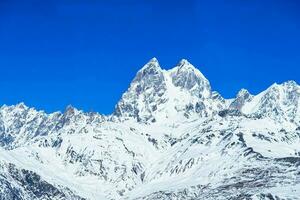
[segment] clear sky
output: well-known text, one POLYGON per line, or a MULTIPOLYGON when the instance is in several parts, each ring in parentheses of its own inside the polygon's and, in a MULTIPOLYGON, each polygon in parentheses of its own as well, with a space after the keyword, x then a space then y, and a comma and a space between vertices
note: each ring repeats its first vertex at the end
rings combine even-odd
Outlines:
POLYGON ((26 104, 48 112, 63 110, 69 103, 85 111, 96 111, 102 113, 110 113, 138 70, 152 57, 157 57, 163 68, 171 68, 182 58, 186 58, 199 69, 210 81, 213 89, 218 91, 226 98, 234 97, 240 88, 246 88, 255 95, 275 82, 280 83, 289 79, 300 83, 300 5, 299 0, 270 0, 239 0, 226 1, 206 0, 111 0, 57 1, 53 0, 33 1, 0 0, 0 67, 1 71, 0 88, 0 104, 14 104, 22 101, 26 104))

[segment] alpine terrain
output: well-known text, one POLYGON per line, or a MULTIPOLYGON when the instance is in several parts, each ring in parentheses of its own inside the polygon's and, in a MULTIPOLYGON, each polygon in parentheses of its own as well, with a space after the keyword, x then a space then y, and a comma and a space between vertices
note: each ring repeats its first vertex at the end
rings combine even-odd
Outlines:
POLYGON ((69 105, 64 112, 47 113, 28 107, 23 103, 11 106, 3 105, 0 110, 0 200, 44 200, 49 199, 62 200, 66 199, 82 200, 86 199, 95 200, 137 200, 141 199, 150 200, 159 199, 163 200, 192 199, 208 200, 239 199, 276 200, 300 199, 300 87, 294 80, 272 85, 257 95, 252 95, 245 89, 241 89, 234 99, 225 99, 217 92, 213 90, 209 82, 202 73, 186 60, 182 60, 173 68, 167 71, 161 68, 157 59, 153 58, 138 72, 127 90, 122 96, 111 115, 103 115, 92 112, 85 113, 69 105))

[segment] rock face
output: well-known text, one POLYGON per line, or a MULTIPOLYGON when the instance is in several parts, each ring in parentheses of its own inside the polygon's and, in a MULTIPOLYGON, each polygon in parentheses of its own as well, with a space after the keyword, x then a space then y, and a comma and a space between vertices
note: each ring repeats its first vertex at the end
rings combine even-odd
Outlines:
POLYGON ((161 69, 157 60, 153 58, 139 71, 134 79, 131 84, 128 90, 122 97, 116 108, 115 115, 119 117, 128 118, 132 117, 140 121, 146 121, 154 119, 152 113, 157 110, 157 107, 167 101, 165 94, 167 89, 166 80, 163 70, 161 69))
POLYGON ((50 114, 30 108, 22 103, 12 106, 3 105, 0 109, 0 200, 20 199, 24 200, 65 199, 128 199, 291 199, 299 199, 300 193, 300 86, 293 81, 273 85, 258 95, 253 95, 243 88, 234 99, 225 99, 217 92, 212 90, 209 82, 202 73, 186 60, 182 60, 173 68, 167 71, 161 68, 156 58, 149 61, 136 75, 129 88, 122 96, 113 114, 106 116, 95 113, 85 113, 69 105, 63 113, 58 112, 50 114))
POLYGON ((54 186, 43 180, 42 180, 40 176, 34 172, 23 169, 19 169, 13 164, 9 163, 8 165, 2 163, 0 167, 1 169, 1 176, 0 180, 1 190, 0 188, 1 195, 1 199, 44 199, 66 199, 83 200, 85 199, 73 194, 69 189, 62 186, 54 186))
POLYGON ((237 110, 241 111, 242 107, 246 104, 244 103, 250 102, 253 98, 253 96, 245 89, 241 89, 238 93, 234 101, 230 104, 229 108, 233 110, 237 110))
POLYGON ((196 96, 200 98, 209 98, 211 94, 211 87, 209 81, 203 76, 204 75, 186 60, 184 59, 179 62, 177 66, 170 70, 170 75, 172 79, 172 82, 175 86, 188 91, 194 96, 196 96))

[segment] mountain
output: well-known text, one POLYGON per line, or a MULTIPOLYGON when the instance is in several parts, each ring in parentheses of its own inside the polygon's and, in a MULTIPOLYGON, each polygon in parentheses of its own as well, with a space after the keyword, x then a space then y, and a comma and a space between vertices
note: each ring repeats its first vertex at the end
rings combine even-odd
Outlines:
POLYGON ((64 112, 47 113, 28 107, 23 103, 11 106, 4 105, 0 109, 0 199, 4 200, 85 199, 97 200, 116 199, 132 200, 137 199, 257 199, 300 199, 300 87, 294 80, 279 84, 274 84, 259 94, 254 95, 243 89, 232 99, 225 99, 217 92, 213 90, 209 82, 202 73, 185 59, 181 60, 175 67, 169 70, 162 69, 157 59, 153 58, 139 70, 127 90, 122 96, 111 115, 102 115, 94 112, 86 113, 69 105, 64 112))
POLYGON ((205 78, 201 72, 192 65, 185 59, 181 60, 172 70, 162 70, 156 58, 153 58, 139 71, 130 85, 129 89, 125 92, 116 107, 114 114, 116 117, 124 120, 132 118, 139 122, 158 122, 170 119, 174 122, 174 118, 180 118, 180 120, 193 116, 197 118, 211 116, 223 108, 224 100, 218 101, 213 100, 211 88, 209 81, 205 78))

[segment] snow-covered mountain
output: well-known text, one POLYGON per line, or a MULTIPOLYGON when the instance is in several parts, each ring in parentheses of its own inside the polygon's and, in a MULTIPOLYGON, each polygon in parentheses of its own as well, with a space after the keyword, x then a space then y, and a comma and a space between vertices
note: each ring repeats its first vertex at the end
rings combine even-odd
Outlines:
POLYGON ((157 59, 153 58, 138 72, 111 115, 107 116, 96 113, 86 113, 70 106, 62 113, 58 112, 50 114, 30 108, 22 103, 12 106, 1 106, 0 112, 0 199, 34 199, 38 200, 51 199, 125 199, 129 200, 138 199, 300 199, 300 86, 293 81, 273 85, 258 95, 253 95, 243 88, 234 99, 225 99, 217 92, 212 90, 209 82, 202 73, 186 60, 182 60, 173 68, 167 71, 161 68, 157 59))
POLYGON ((156 58, 153 58, 138 72, 131 84, 129 89, 123 95, 116 107, 114 115, 122 120, 133 118, 140 122, 152 122, 168 120, 174 121, 174 118, 181 118, 181 120, 191 117, 209 117, 226 107, 225 100, 214 98, 209 81, 205 78, 201 72, 192 65, 185 59, 181 60, 172 70, 162 70, 156 58))

